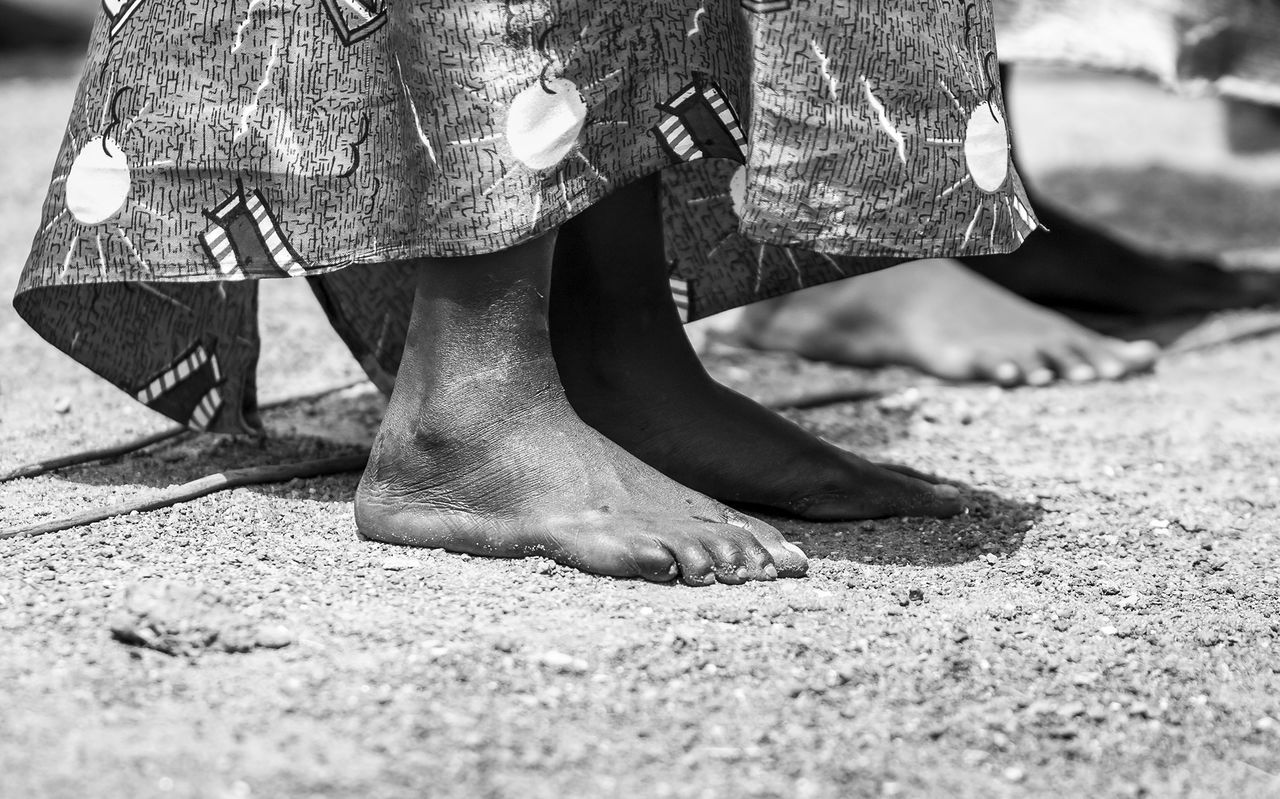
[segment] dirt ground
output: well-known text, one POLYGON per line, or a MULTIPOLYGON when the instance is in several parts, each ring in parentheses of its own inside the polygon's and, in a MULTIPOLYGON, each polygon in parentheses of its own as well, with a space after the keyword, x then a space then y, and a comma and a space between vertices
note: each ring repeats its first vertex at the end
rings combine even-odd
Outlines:
MULTIPOLYGON (((66 533, 0 544, 0 797, 419 797, 1280 796, 1280 587, 1277 528, 1280 373, 1272 313, 1250 312, 1167 327, 1182 338, 1154 375, 1115 384, 1012 391, 937 383, 905 372, 868 373, 720 349, 707 360, 724 381, 764 398, 822 385, 877 389, 881 396, 788 414, 835 443, 942 474, 963 486, 969 512, 953 520, 837 524, 777 523, 814 558, 810 578, 749 587, 692 589, 596 578, 540 561, 504 562, 358 542, 350 515, 355 475, 239 490, 66 533)), ((1280 160, 1227 158, 1213 101, 1177 99, 1136 83, 1037 75, 1017 87, 1015 112, 1032 170, 1056 195, 1158 246, 1225 252, 1234 263, 1267 261, 1280 238, 1280 160)), ((268 413, 269 442, 191 438, 113 462, 0 485, 0 527, 39 521, 235 466, 346 452, 368 439, 382 406, 368 387, 268 413)), ((166 424, 37 339, 5 304, 0 314, 0 471, 40 456, 119 440, 166 424)), ((0 191, 0 295, 11 295, 32 234, 75 82, 74 59, 0 60, 0 138, 5 144, 0 191)), ((263 393, 267 400, 360 376, 302 286, 265 285, 263 393)))

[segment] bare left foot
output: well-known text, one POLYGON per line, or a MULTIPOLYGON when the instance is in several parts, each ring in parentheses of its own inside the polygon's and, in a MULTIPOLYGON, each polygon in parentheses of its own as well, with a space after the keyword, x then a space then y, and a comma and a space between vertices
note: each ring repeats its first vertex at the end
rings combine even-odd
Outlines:
POLYGON ((640 181, 599 204, 561 228, 552 285, 550 330, 557 365, 571 405, 582 419, 640 459, 679 482, 724 502, 765 507, 810 519, 826 520, 896 516, 950 516, 962 510, 956 487, 938 484, 912 470, 875 464, 830 444, 709 378, 689 344, 671 298, 664 266, 655 181, 640 181))
POLYGON ((817 289, 806 290, 748 307, 730 336, 743 344, 760 349, 793 352, 807 358, 870 368, 902 364, 947 380, 985 380, 1008 386, 1024 384, 1042 386, 1060 379, 1077 382, 1115 379, 1151 369, 1159 351, 1152 342, 1126 342, 1096 333, 1060 314, 1015 295, 952 260, 932 259, 912 262, 817 289))

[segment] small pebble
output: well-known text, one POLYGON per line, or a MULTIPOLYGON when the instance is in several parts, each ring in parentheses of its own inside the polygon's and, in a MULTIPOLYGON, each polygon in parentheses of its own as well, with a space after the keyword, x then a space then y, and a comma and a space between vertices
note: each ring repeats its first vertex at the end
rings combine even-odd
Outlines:
POLYGON ((380 564, 382 569, 392 571, 407 570, 417 568, 422 564, 416 559, 407 556, 399 555, 386 557, 380 564))
POLYGON ((1215 631, 1205 628, 1199 628, 1195 634, 1195 641, 1202 646, 1211 647, 1219 644, 1222 640, 1221 635, 1215 631))
POLYGON ((1071 701, 1060 706, 1056 711, 1057 715, 1065 719, 1073 718, 1085 714, 1086 708, 1082 701, 1071 701))
POLYGON ((1020 767, 1014 766, 1006 768, 1003 772, 1004 779, 1013 783, 1019 783, 1025 780, 1026 776, 1025 770, 1020 767))
POLYGON ((69 399, 64 397, 56 398, 53 408, 59 414, 67 414, 71 408, 71 403, 69 399))
POLYGON ((259 629, 255 635, 254 642, 259 648, 277 649, 286 647, 293 643, 294 639, 293 633, 285 626, 277 624, 275 625, 267 625, 259 629))
POLYGON ((536 662, 544 666, 564 674, 583 674, 589 670, 589 665, 586 660, 574 657, 568 654, 556 651, 550 651, 537 656, 536 662))
POLYGON ((914 587, 908 590, 908 599, 912 602, 923 602, 925 595, 923 589, 918 587, 914 587))

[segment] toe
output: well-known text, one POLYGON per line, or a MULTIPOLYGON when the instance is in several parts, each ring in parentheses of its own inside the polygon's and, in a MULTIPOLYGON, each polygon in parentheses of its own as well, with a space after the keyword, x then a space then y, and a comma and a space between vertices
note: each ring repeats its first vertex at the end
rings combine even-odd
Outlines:
POLYGON ((616 532, 580 531, 573 533, 541 537, 538 547, 528 549, 520 554, 549 556, 561 564, 599 575, 615 577, 637 577, 654 582, 670 582, 680 575, 680 565, 674 551, 655 537, 639 532, 621 535, 616 532))
POLYGON ((1063 342, 1046 348, 1044 355, 1046 360, 1059 377, 1072 382, 1088 382, 1097 379, 1099 373, 1081 353, 1075 343, 1063 342))
POLYGON ((657 540, 639 539, 631 543, 630 565, 635 575, 652 582, 671 582, 679 576, 680 568, 673 554, 657 540))
POLYGON ((1008 357, 984 354, 974 359, 973 375, 976 379, 989 381, 1005 387, 1010 387, 1022 384, 1024 380, 1024 374, 1017 361, 1008 357))
POLYGON ((886 462, 876 462, 875 465, 880 468, 896 472, 903 475, 933 484, 940 484, 942 480, 934 476, 905 465, 886 462))
POLYGON ((772 558, 767 551, 751 534, 739 527, 726 524, 712 524, 705 527, 705 533, 702 537, 702 544, 712 557, 716 579, 723 583, 737 585, 748 581, 769 579, 767 567, 773 565, 772 558))
POLYGON ((952 486, 910 476, 899 471, 878 467, 868 462, 862 462, 859 472, 856 491, 813 497, 802 503, 797 512, 802 518, 825 521, 879 518, 894 516, 910 516, 947 517, 955 515, 963 509, 958 489, 952 486))
POLYGON ((676 562, 680 581, 688 586, 705 586, 713 584, 717 577, 715 563, 711 555, 699 540, 691 535, 667 534, 659 539, 661 544, 665 547, 676 562))
POLYGON ((1130 373, 1149 370, 1154 366, 1160 352, 1159 346, 1154 342, 1147 340, 1136 341, 1119 343, 1117 355, 1126 365, 1130 373))
POLYGON ((778 529, 759 520, 751 519, 748 531, 752 536, 768 553, 773 563, 765 567, 766 573, 771 567, 778 577, 788 578, 803 577, 808 571, 808 558, 798 546, 787 541, 778 529))
POLYGON ((1080 346, 1079 351, 1095 368, 1102 379, 1115 380, 1130 374, 1149 370, 1154 364, 1159 352, 1157 345, 1147 341, 1127 342, 1099 337, 1096 341, 1080 346))

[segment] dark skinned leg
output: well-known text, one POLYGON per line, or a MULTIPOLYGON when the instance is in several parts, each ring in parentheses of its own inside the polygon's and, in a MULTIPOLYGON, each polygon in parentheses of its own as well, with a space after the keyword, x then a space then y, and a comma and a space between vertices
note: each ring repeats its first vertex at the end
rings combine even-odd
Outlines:
POLYGON ((910 471, 878 466, 831 445, 709 378, 689 344, 670 294, 664 260, 656 178, 629 185, 570 222, 561 231, 552 290, 551 332, 556 359, 571 404, 583 419, 632 454, 677 481, 725 502, 761 506, 812 519, 841 519, 915 515, 948 516, 961 510, 957 489, 923 480, 910 471))
POLYGON ((372 539, 496 557, 544 556, 591 573, 663 581, 680 579, 688 584, 739 583, 805 573, 805 556, 772 528, 674 482, 638 460, 583 423, 569 405, 559 379, 547 330, 547 303, 555 236, 549 236, 493 255, 421 261, 412 319, 397 382, 356 497, 356 521, 361 534, 372 539))

